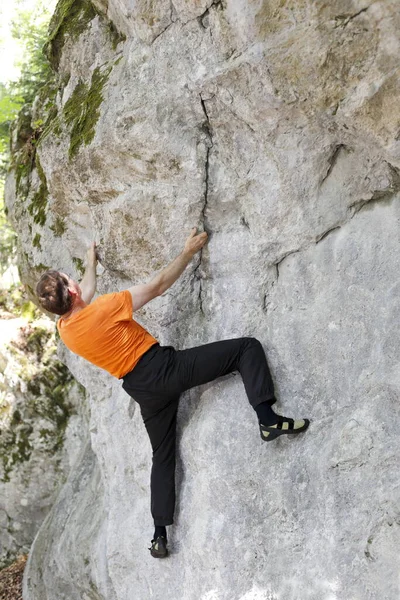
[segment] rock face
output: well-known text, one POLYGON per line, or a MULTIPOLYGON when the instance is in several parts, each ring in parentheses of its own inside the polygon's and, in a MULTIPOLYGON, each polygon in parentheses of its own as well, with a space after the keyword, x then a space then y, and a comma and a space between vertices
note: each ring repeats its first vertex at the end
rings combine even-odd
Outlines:
POLYGON ((179 494, 176 524, 170 531, 171 558, 161 564, 150 557, 146 548, 152 532, 149 505, 150 446, 135 403, 122 391, 120 383, 60 348, 63 359, 88 393, 90 412, 90 438, 32 548, 26 572, 24 593, 26 600, 162 600, 312 600, 397 598, 400 532, 398 466, 399 364, 400 138, 399 68, 400 16, 396 0, 279 1, 275 0, 164 0, 149 2, 63 0, 56 9, 47 49, 57 73, 20 124, 32 132, 23 144, 16 128, 13 139, 15 166, 7 181, 7 204, 19 231, 21 273, 31 287, 48 265, 78 277, 88 241, 98 239, 102 266, 98 289, 103 294, 148 279, 179 252, 189 230, 195 223, 211 233, 208 246, 167 293, 144 308, 137 317, 161 342, 181 348, 222 338, 256 335, 265 347, 276 384, 280 413, 313 419, 309 432, 300 438, 262 445, 239 375, 185 394, 180 411, 179 494))

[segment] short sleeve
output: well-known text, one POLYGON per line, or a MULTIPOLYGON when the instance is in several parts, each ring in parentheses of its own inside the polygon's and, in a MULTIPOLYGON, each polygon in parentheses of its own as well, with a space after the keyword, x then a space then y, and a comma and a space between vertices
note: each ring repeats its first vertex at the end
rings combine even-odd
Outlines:
POLYGON ((115 294, 119 311, 118 320, 132 320, 133 309, 133 305, 131 293, 127 290, 123 291, 115 294))

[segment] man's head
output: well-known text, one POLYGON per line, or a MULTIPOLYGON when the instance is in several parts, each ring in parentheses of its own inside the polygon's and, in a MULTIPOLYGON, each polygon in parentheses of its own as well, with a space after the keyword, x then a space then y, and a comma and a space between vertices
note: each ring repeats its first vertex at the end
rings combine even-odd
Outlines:
POLYGON ((36 292, 40 305, 49 312, 59 315, 63 315, 69 312, 73 307, 75 299, 81 295, 81 291, 78 284, 65 274, 54 270, 49 270, 42 275, 36 287, 36 292))

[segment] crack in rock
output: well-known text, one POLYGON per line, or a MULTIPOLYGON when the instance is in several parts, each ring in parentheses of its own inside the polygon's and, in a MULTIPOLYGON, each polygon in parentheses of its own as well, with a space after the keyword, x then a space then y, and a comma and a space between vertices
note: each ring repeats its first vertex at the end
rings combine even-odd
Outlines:
POLYGON ((204 12, 196 18, 200 24, 201 28, 206 29, 208 28, 208 25, 207 18, 209 15, 211 8, 214 7, 217 9, 223 10, 224 6, 222 0, 214 0, 204 12))
POLYGON ((363 209, 364 206, 374 204, 378 202, 391 200, 394 196, 400 192, 400 170, 389 162, 385 161, 388 166, 392 177, 389 187, 384 190, 378 190, 372 193, 371 197, 367 199, 362 199, 357 201, 350 205, 349 209, 352 210, 352 214, 350 218, 351 219, 359 212, 363 209))
POLYGON ((174 4, 173 4, 172 0, 171 0, 170 7, 170 19, 172 23, 179 21, 178 14, 174 4))
POLYGON ((274 264, 274 265, 276 268, 277 280, 279 279, 280 273, 280 266, 283 261, 290 255, 298 253, 303 248, 298 248, 300 249, 293 250, 288 252, 274 264))
POLYGON ((240 224, 244 226, 246 229, 250 230, 250 226, 248 222, 244 216, 243 215, 240 219, 240 224))
POLYGON ((342 27, 342 28, 346 27, 349 23, 350 22, 356 18, 361 14, 367 11, 370 7, 371 6, 368 6, 353 14, 349 14, 337 15, 335 18, 336 23, 335 28, 337 28, 342 27))
MULTIPOLYGON (((207 224, 207 219, 206 212, 208 207, 209 193, 209 182, 210 174, 209 176, 210 153, 213 146, 213 137, 208 113, 206 105, 207 99, 206 101, 200 93, 200 100, 205 119, 201 126, 201 129, 205 136, 206 153, 204 171, 204 193, 202 209, 200 215, 201 225, 205 231, 209 234, 210 230, 207 224)), ((202 277, 200 271, 202 265, 203 249, 201 249, 198 264, 194 270, 194 275, 199 282, 199 304, 201 313, 204 315, 203 300, 203 292, 202 277)))
POLYGON ((320 183, 321 187, 326 180, 327 180, 336 164, 338 160, 340 153, 347 150, 347 147, 343 144, 337 144, 334 149, 331 155, 328 159, 328 168, 326 173, 320 183))
POLYGON ((336 225, 325 232, 320 236, 317 238, 315 243, 317 244, 321 242, 324 239, 331 233, 336 230, 341 228, 341 225, 336 225))
MULTIPOLYGON (((271 299, 273 289, 277 283, 279 278, 279 266, 276 264, 271 267, 275 269, 275 277, 276 278, 271 281, 267 292, 264 293, 263 297, 263 301, 262 310, 264 313, 268 313, 269 311, 272 300, 271 299)), ((271 309, 275 311, 275 308, 271 309)))
POLYGON ((153 45, 157 39, 163 35, 174 23, 175 22, 171 20, 171 22, 159 33, 155 36, 151 43, 151 45, 153 45))
POLYGON ((202 125, 202 130, 206 136, 206 144, 207 148, 206 153, 205 167, 204 172, 205 172, 204 185, 204 202, 202 212, 202 225, 207 232, 206 225, 206 218, 205 213, 207 208, 209 192, 209 159, 211 150, 213 146, 213 138, 208 114, 206 106, 206 102, 200 94, 201 105, 205 116, 205 120, 202 125))
MULTIPOLYGON (((349 206, 347 211, 348 217, 341 222, 337 223, 321 234, 314 242, 315 246, 323 240, 327 238, 333 232, 341 228, 348 223, 367 205, 375 204, 386 201, 391 201, 400 191, 400 169, 399 169, 386 161, 392 175, 392 179, 388 188, 376 191, 367 199, 363 199, 356 202, 349 206)), ((282 256, 274 265, 276 269, 276 281, 278 281, 280 274, 280 265, 288 256, 308 249, 312 245, 306 245, 303 247, 299 247, 298 249, 289 251, 282 256)))

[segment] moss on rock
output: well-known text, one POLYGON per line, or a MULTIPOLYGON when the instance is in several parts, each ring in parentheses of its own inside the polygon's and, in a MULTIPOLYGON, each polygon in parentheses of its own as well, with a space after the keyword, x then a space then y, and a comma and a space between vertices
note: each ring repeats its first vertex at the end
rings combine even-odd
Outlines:
POLYGON ((11 168, 15 169, 16 189, 16 194, 23 203, 29 194, 31 186, 31 173, 36 165, 41 184, 28 208, 29 213, 34 216, 35 223, 44 224, 45 220, 44 209, 47 203, 47 182, 36 153, 39 142, 44 138, 44 134, 50 130, 53 122, 57 116, 57 108, 55 102, 55 98, 58 87, 55 81, 50 81, 41 88, 36 103, 39 107, 33 113, 31 107, 26 106, 19 116, 16 125, 16 136, 17 140, 12 152, 11 168), (22 113, 23 117, 19 118, 22 113))
POLYGON ((112 68, 110 65, 103 73, 98 66, 92 74, 90 88, 83 82, 78 83, 69 99, 66 103, 63 112, 64 117, 67 125, 71 126, 71 132, 69 152, 69 159, 73 158, 78 152, 82 144, 89 145, 93 139, 95 134, 95 127, 100 115, 99 108, 103 100, 102 92, 112 68))
POLYGON ((32 245, 40 250, 41 250, 41 245, 40 243, 41 235, 38 233, 37 232, 33 239, 32 244, 32 245))
POLYGON ((107 27, 110 40, 113 51, 117 48, 118 44, 126 40, 125 34, 119 32, 114 23, 108 19, 106 15, 92 4, 89 0, 60 0, 56 7, 49 26, 49 37, 47 42, 43 48, 51 64, 56 71, 58 69, 63 48, 67 38, 76 39, 87 29, 91 21, 97 16, 107 19, 107 27))
POLYGON ((72 260, 77 270, 80 275, 84 275, 83 274, 85 270, 84 263, 82 259, 75 257, 73 257, 72 260))
POLYGON ((38 157, 36 157, 36 166, 39 178, 41 182, 39 188, 33 197, 28 207, 29 214, 33 216, 34 222, 42 226, 46 223, 46 210, 48 199, 48 195, 47 181, 44 172, 42 168, 38 157))
POLYGON ((60 0, 57 5, 49 26, 49 37, 48 42, 44 45, 44 50, 53 68, 57 71, 59 64, 63 46, 64 46, 66 37, 69 36, 73 39, 78 38, 87 28, 90 22, 98 14, 89 0, 60 0))
POLYGON ((16 191, 17 195, 25 197, 29 194, 29 176, 31 172, 31 163, 30 159, 27 161, 25 157, 20 157, 20 160, 15 162, 16 191))
POLYGON ((22 462, 28 461, 35 450, 54 455, 63 445, 68 419, 75 411, 68 401, 68 392, 72 385, 76 385, 70 371, 55 357, 56 349, 54 331, 46 327, 28 325, 20 329, 19 337, 10 344, 9 351, 18 367, 13 375, 19 378, 20 398, 16 406, 9 407, 8 414, 5 409, 1 416, 0 457, 0 480, 7 482, 14 468, 22 462), (40 439, 40 449, 38 449, 38 439, 40 439))
POLYGON ((30 185, 30 175, 32 168, 34 157, 34 148, 31 143, 31 139, 33 134, 33 129, 31 125, 32 114, 30 105, 24 105, 20 111, 17 119, 12 126, 11 131, 12 138, 15 137, 15 142, 12 148, 11 168, 15 170, 16 188, 16 194, 25 198, 28 194, 30 185))
POLYGON ((35 102, 35 111, 33 115, 33 120, 32 125, 34 129, 42 128, 42 132, 57 115, 58 109, 57 110, 56 100, 57 94, 61 86, 57 77, 53 75, 39 90, 35 102))
POLYGON ((57 216, 55 220, 53 225, 49 227, 53 232, 56 237, 60 237, 65 233, 66 229, 65 219, 61 217, 57 216))
POLYGON ((118 31, 118 30, 112 21, 109 21, 108 25, 108 29, 112 47, 114 51, 115 51, 119 43, 126 41, 126 35, 118 31))

